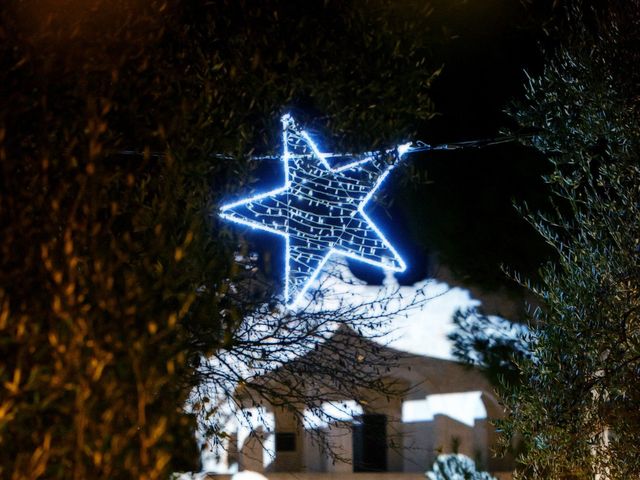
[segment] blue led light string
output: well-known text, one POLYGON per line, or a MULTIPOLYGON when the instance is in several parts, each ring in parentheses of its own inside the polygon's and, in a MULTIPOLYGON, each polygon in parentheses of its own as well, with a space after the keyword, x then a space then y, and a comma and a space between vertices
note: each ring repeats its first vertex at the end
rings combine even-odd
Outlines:
POLYGON ((366 213, 365 207, 393 168, 406 152, 406 145, 386 151, 345 156, 350 162, 333 168, 328 159, 336 156, 322 152, 308 133, 300 128, 291 116, 285 114, 282 118, 283 130, 283 154, 280 158, 285 172, 285 181, 283 186, 222 206, 220 210, 221 217, 231 221, 282 236, 285 240, 285 299, 288 306, 293 309, 300 304, 311 285, 331 258, 336 255, 352 258, 371 265, 398 272, 406 270, 406 264, 379 228, 366 213))

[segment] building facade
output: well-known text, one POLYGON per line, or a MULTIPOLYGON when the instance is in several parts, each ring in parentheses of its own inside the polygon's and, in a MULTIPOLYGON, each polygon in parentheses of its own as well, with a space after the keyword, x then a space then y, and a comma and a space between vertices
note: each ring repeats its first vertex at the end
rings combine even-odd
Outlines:
MULTIPOLYGON (((512 458, 495 458, 492 453, 496 447, 497 434, 490 420, 500 418, 504 414, 491 386, 483 375, 477 370, 450 360, 410 354, 379 346, 372 349, 369 340, 357 336, 356 344, 350 346, 355 349, 375 351, 377 355, 394 359, 393 364, 382 373, 372 371, 370 375, 380 375, 380 380, 398 387, 393 395, 372 390, 360 392, 358 400, 336 392, 323 392, 333 406, 343 406, 342 413, 325 422, 306 422, 289 408, 263 404, 263 408, 272 415, 273 423, 269 429, 259 428, 243 438, 233 436, 228 451, 228 463, 237 463, 238 469, 262 472, 268 476, 284 472, 338 474, 345 479, 348 474, 363 472, 388 472, 391 478, 399 478, 400 474, 421 474, 430 469, 437 456, 442 453, 462 453, 475 460, 480 468, 492 472, 500 478, 509 478, 514 466, 512 458), (406 411, 411 404, 416 405, 434 395, 467 393, 477 393, 486 411, 486 418, 477 418, 471 422, 462 422, 444 414, 437 414, 430 418, 407 418, 406 411)), ((309 378, 304 385, 313 385, 313 378, 309 378)), ((340 335, 336 335, 331 341, 339 341, 340 335)), ((326 348, 326 352, 336 352, 333 348, 326 348)))

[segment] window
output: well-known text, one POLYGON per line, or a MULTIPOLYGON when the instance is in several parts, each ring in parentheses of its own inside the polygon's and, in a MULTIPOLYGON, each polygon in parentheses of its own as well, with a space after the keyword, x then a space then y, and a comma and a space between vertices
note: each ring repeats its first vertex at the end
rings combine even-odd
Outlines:
POLYGON ((296 437, 295 433, 285 432, 276 432, 275 439, 275 444, 276 452, 291 452, 296 450, 296 437))

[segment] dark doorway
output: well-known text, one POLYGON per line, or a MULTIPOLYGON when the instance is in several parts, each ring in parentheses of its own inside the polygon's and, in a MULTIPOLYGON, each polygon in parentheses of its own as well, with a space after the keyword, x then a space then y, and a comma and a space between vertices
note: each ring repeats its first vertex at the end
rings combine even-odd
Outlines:
POLYGON ((353 472, 383 472, 387 471, 387 419, 386 415, 376 414, 366 414, 354 419, 353 430, 353 472))

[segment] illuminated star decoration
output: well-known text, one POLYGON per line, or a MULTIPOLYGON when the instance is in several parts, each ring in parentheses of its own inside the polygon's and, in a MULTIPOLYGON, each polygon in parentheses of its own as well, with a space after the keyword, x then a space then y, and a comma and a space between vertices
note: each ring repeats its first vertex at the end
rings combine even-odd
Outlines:
POLYGON ((327 159, 338 156, 321 152, 307 132, 301 129, 290 115, 284 115, 282 119, 283 131, 283 162, 285 177, 284 186, 221 207, 220 214, 225 219, 282 236, 285 240, 285 301, 290 309, 299 305, 309 288, 332 255, 340 255, 396 272, 403 272, 407 265, 365 211, 366 205, 408 148, 408 144, 383 152, 373 152, 349 157, 348 163, 333 168, 327 159))

